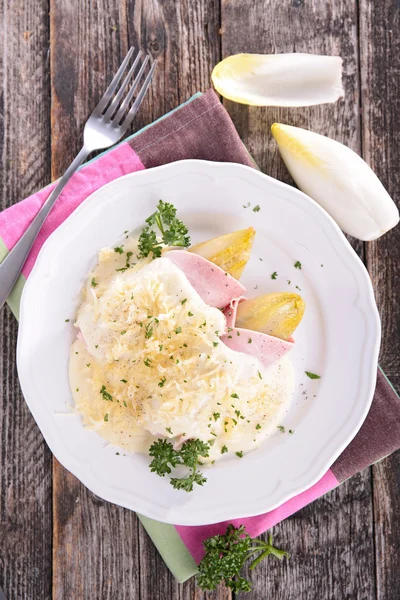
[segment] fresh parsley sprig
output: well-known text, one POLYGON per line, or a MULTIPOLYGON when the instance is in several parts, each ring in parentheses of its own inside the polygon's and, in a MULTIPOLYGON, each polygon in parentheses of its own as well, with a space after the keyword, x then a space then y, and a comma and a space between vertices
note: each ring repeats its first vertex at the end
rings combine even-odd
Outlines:
POLYGON ((202 590, 214 590, 223 580, 225 585, 236 593, 251 591, 251 583, 239 574, 245 562, 249 559, 253 559, 250 565, 250 569, 254 569, 263 559, 271 555, 281 560, 285 557, 289 557, 288 553, 273 546, 272 534, 270 534, 267 542, 257 539, 253 540, 246 531, 243 525, 237 528, 229 524, 225 534, 211 537, 204 541, 205 554, 198 567, 197 583, 202 590))
POLYGON ((176 489, 191 492, 195 484, 202 485, 208 480, 198 470, 198 461, 199 457, 207 458, 210 445, 197 439, 193 439, 185 441, 179 451, 175 450, 172 444, 166 440, 159 439, 152 444, 149 450, 149 454, 153 459, 149 466, 152 471, 163 477, 167 474, 171 474, 173 468, 183 465, 190 469, 189 475, 181 478, 171 478, 170 483, 176 489))
POLYGON ((188 247, 190 244, 190 238, 188 234, 188 230, 184 223, 176 217, 177 210, 172 204, 159 200, 156 211, 146 219, 147 226, 143 230, 138 240, 139 257, 146 257, 152 252, 153 258, 160 257, 163 246, 177 246, 188 247), (156 226, 161 234, 161 241, 157 236, 156 232, 151 228, 156 226))

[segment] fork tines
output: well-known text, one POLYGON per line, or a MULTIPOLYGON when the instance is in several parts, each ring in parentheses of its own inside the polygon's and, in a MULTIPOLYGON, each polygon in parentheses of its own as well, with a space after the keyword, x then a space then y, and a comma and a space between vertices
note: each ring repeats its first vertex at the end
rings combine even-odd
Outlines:
POLYGON ((120 127, 126 130, 131 123, 141 104, 151 82, 157 62, 155 59, 146 73, 146 67, 150 62, 150 58, 147 54, 141 63, 142 53, 138 52, 134 60, 120 86, 118 86, 134 54, 134 49, 132 46, 129 51, 118 70, 95 110, 96 116, 101 118, 105 122, 112 122, 114 126, 120 127))

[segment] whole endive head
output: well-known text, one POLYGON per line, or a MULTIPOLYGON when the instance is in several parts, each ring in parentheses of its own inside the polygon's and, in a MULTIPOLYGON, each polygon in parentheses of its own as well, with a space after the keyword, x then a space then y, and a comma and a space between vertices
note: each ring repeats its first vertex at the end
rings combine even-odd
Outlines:
POLYGON ((275 123, 272 127, 272 132, 284 161, 298 187, 323 207, 332 217, 344 232, 365 241, 377 239, 399 222, 399 211, 377 176, 362 158, 348 147, 327 137, 301 128, 275 123))

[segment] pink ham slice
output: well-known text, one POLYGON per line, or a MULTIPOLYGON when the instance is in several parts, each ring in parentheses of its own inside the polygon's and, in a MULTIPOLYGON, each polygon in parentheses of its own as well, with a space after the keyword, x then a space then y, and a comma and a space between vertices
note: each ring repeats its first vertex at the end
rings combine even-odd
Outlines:
POLYGON ((242 352, 255 357, 265 366, 268 367, 276 361, 280 359, 289 351, 293 348, 294 343, 290 341, 286 341, 276 337, 263 333, 241 328, 232 328, 229 332, 221 337, 221 341, 230 348, 235 351, 242 352))
POLYGON ((234 278, 213 263, 202 257, 188 251, 176 250, 170 250, 162 256, 170 260, 183 272, 194 289, 208 305, 221 309, 229 305, 233 298, 240 296, 245 292, 245 288, 234 278))
POLYGON ((287 352, 291 350, 294 344, 293 340, 287 341, 261 332, 233 327, 236 321, 237 309, 239 303, 245 298, 234 298, 223 312, 226 318, 228 332, 220 338, 227 346, 233 350, 246 353, 259 359, 262 364, 267 367, 284 356, 287 352))

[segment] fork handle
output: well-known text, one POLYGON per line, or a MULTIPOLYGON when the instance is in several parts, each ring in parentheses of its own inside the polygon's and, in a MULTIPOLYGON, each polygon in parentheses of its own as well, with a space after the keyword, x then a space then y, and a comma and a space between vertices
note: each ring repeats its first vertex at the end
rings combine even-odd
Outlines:
POLYGON ((3 306, 11 292, 21 272, 25 262, 39 232, 44 222, 59 196, 71 177, 88 155, 90 151, 83 147, 67 169, 27 229, 12 249, 0 264, 0 308, 3 306))

